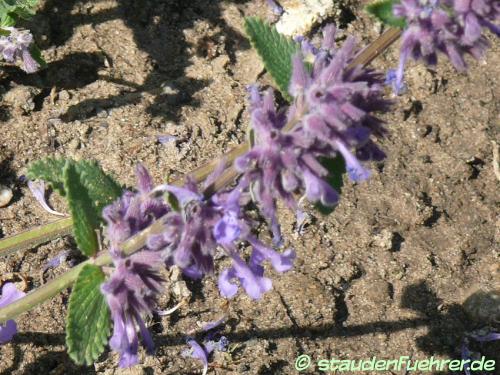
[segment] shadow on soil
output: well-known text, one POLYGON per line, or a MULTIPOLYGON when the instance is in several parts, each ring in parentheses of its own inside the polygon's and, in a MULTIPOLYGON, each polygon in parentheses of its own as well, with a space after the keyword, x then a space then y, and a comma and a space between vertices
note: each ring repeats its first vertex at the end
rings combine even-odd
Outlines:
MULTIPOLYGON (((405 289, 402 297, 401 306, 418 312, 422 317, 395 321, 383 321, 345 327, 337 324, 326 324, 318 326, 296 327, 285 327, 274 329, 225 333, 230 343, 243 343, 251 339, 277 340, 283 338, 293 338, 298 339, 305 338, 319 340, 331 338, 340 338, 347 339, 379 332, 391 333, 424 326, 428 328, 428 333, 416 339, 418 348, 429 355, 440 355, 450 359, 460 359, 460 348, 465 332, 474 328, 460 305, 452 305, 447 307, 445 311, 439 311, 440 300, 432 290, 423 281, 409 286, 405 289)), ((14 343, 30 343, 36 346, 59 345, 64 345, 65 339, 64 334, 21 332, 14 338, 14 343)), ((93 374, 87 366, 79 368, 74 365, 65 353, 53 352, 40 357, 31 367, 38 368, 38 363, 48 366, 47 361, 60 363, 63 356, 63 362, 72 368, 77 368, 80 374, 93 374)), ((155 335, 155 342, 157 346, 185 346, 185 335, 155 335)), ((487 358, 494 358, 499 343, 487 343, 479 348, 487 358)), ((15 363, 14 367, 18 366, 23 359, 16 346, 15 363)), ((410 353, 401 353, 401 355, 410 355, 410 353)), ((230 320, 227 325, 232 325, 230 320)), ((236 328, 236 322, 232 328, 236 328)))
MULTIPOLYGON (((73 35, 76 27, 88 24, 95 28, 101 23, 109 20, 120 19, 132 30, 137 47, 146 53, 153 62, 154 68, 142 85, 132 83, 110 77, 98 77, 98 70, 105 66, 105 61, 113 68, 113 60, 102 51, 98 53, 87 53, 75 52, 49 64, 47 68, 38 73, 29 75, 14 67, 8 68, 6 77, 0 80, 0 84, 8 87, 11 81, 17 84, 34 86, 42 89, 42 96, 39 101, 50 94, 50 90, 54 87, 58 89, 76 89, 100 79, 111 81, 125 86, 123 94, 97 99, 90 99, 71 106, 61 118, 65 121, 89 118, 101 110, 135 103, 142 99, 141 93, 146 92, 156 95, 154 101, 146 110, 153 115, 161 116, 173 121, 178 120, 180 106, 200 106, 192 97, 195 93, 208 85, 209 81, 184 77, 184 70, 191 64, 188 50, 190 46, 187 42, 183 31, 193 26, 196 21, 203 20, 221 28, 220 34, 226 37, 224 48, 230 58, 234 60, 234 51, 251 48, 244 36, 226 24, 221 15, 221 0, 206 1, 154 0, 137 1, 133 0, 117 0, 119 6, 97 12, 91 12, 95 4, 72 0, 49 0, 28 25, 35 36, 46 35, 48 40, 38 42, 42 49, 64 45, 73 35), (165 94, 162 84, 168 85, 171 93, 165 94)), ((202 44, 195 47, 197 54, 203 56, 207 54, 207 47, 202 44)), ((220 39, 215 34, 209 42, 213 43, 220 39)), ((250 0, 232 1, 241 4, 250 0)))

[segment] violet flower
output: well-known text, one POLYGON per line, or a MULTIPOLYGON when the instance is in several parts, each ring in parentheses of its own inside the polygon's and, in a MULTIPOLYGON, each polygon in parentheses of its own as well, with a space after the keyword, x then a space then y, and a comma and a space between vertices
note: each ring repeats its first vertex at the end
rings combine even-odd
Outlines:
POLYGON ((121 198, 103 209, 103 217, 106 222, 106 230, 105 234, 111 245, 111 252, 115 255, 120 256, 120 244, 127 239, 150 225, 155 220, 166 214, 169 210, 169 208, 162 198, 155 198, 151 193, 153 186, 151 177, 145 168, 140 163, 137 167, 136 172, 138 183, 138 193, 127 191, 124 192, 121 198))
POLYGON ((22 30, 12 27, 4 27, 3 29, 7 30, 11 33, 7 36, 0 36, 0 52, 6 62, 13 63, 17 60, 22 60, 22 69, 28 73, 35 73, 40 67, 40 66, 31 55, 30 51, 30 47, 33 42, 33 37, 28 30, 22 30))
POLYGON ((203 196, 194 182, 188 178, 184 187, 168 185, 162 185, 156 188, 155 191, 165 191, 172 194, 179 203, 179 211, 171 211, 164 219, 165 230, 160 234, 148 238, 148 247, 160 250, 167 266, 177 265, 187 277, 197 279, 207 274, 213 273, 214 268, 213 259, 216 249, 216 243, 212 235, 212 229, 221 214, 203 196))
POLYGON ((327 171, 315 160, 315 152, 309 148, 308 139, 300 132, 283 132, 282 129, 286 122, 286 117, 282 114, 277 112, 274 106, 274 95, 270 89, 261 97, 256 88, 252 88, 252 124, 255 134, 255 146, 249 151, 235 161, 235 167, 249 182, 249 189, 261 212, 268 221, 276 244, 281 243, 281 233, 276 214, 277 208, 276 203, 277 199, 283 200, 288 207, 300 216, 300 211, 293 193, 301 188, 305 190, 308 197, 312 202, 319 201, 328 206, 336 204, 338 200, 338 194, 325 182, 319 177, 327 175, 327 171))
MULTIPOLYGON (((2 294, 0 298, 0 307, 4 307, 25 296, 24 292, 18 290, 13 283, 5 283, 2 288, 2 294)), ((7 320, 6 322, 0 325, 0 344, 4 344, 10 341, 17 332, 17 326, 14 320, 7 320)))
POLYGON ((461 72, 466 71, 465 55, 469 54, 478 59, 482 56, 489 44, 483 34, 483 29, 488 29, 499 37, 500 33, 500 26, 493 24, 500 19, 500 6, 498 0, 401 0, 400 4, 394 5, 393 12, 396 17, 405 18, 407 25, 402 36, 399 65, 397 70, 396 89, 402 88, 404 67, 410 57, 416 60, 422 59, 427 65, 436 65, 438 58, 438 51, 447 56, 455 68, 461 72))
POLYGON ((110 340, 110 345, 112 349, 120 353, 120 367, 130 367, 138 362, 138 329, 148 353, 152 353, 154 349, 153 341, 144 321, 146 317, 151 315, 155 306, 156 296, 161 290, 162 279, 159 274, 159 268, 163 263, 162 254, 146 248, 132 255, 124 257, 120 249, 121 243, 148 226, 155 220, 167 213, 168 208, 162 199, 152 197, 150 193, 152 189, 152 178, 142 165, 137 165, 138 193, 125 192, 120 199, 103 209, 103 216, 107 223, 106 236, 111 246, 111 253, 115 267, 114 272, 108 280, 101 285, 101 290, 105 297, 110 308, 113 321, 113 335, 110 340))
POLYGON ((151 336, 144 321, 145 317, 150 316, 155 305, 156 295, 162 290, 161 285, 163 280, 159 275, 158 270, 161 263, 160 253, 144 250, 122 259, 114 257, 115 270, 109 280, 101 285, 101 289, 110 308, 113 321, 113 334, 110 340, 110 347, 120 354, 120 367, 129 367, 138 363, 138 334, 137 329, 139 329, 143 342, 149 355, 154 353, 154 346, 151 336))
POLYGON ((289 249, 282 253, 277 252, 261 243, 251 232, 254 223, 246 217, 242 208, 247 203, 249 183, 248 176, 244 175, 232 191, 216 195, 213 199, 217 208, 224 214, 214 226, 213 233, 216 241, 232 259, 232 266, 222 271, 219 277, 218 286, 222 295, 227 298, 233 298, 240 287, 234 281, 238 281, 248 295, 254 299, 258 299, 273 287, 270 279, 264 276, 264 269, 262 265, 264 261, 269 261, 277 272, 281 273, 287 271, 292 267, 295 256, 295 251, 289 249), (252 249, 248 263, 243 260, 237 249, 240 243, 248 243, 252 249))
MULTIPOLYGON (((386 156, 370 139, 370 135, 383 135, 385 131, 380 120, 373 113, 389 110, 391 103, 383 98, 383 76, 373 70, 359 66, 348 70, 348 66, 358 52, 354 38, 349 37, 337 51, 333 47, 333 43, 335 30, 330 26, 326 31, 322 49, 323 53, 318 53, 311 72, 307 70, 300 54, 293 58, 293 73, 289 89, 290 93, 295 99, 296 113, 305 112, 299 133, 309 150, 314 150, 314 156, 334 157, 339 153, 343 156, 349 176, 354 181, 366 180, 370 174, 359 161, 380 160, 386 156), (307 145, 308 140, 313 145, 307 145)), ((318 168, 318 177, 324 177, 326 173, 318 168)))
POLYGON ((334 206, 338 201, 338 193, 323 179, 329 174, 319 161, 320 157, 332 158, 341 153, 346 163, 348 174, 355 181, 361 181, 369 177, 369 171, 362 165, 361 161, 382 159, 385 155, 370 139, 371 134, 382 135, 384 131, 381 121, 374 116, 374 111, 387 111, 390 103, 383 99, 383 77, 375 71, 358 66, 348 70, 349 64, 358 52, 353 38, 348 38, 340 49, 334 50, 335 27, 330 26, 325 29, 323 42, 320 49, 306 49, 315 56, 312 72, 307 69, 300 54, 293 58, 293 71, 289 91, 296 101, 286 114, 275 109, 273 93, 269 90, 261 96, 255 87, 250 88, 251 117, 255 138, 255 147, 235 161, 235 168, 251 182, 250 190, 264 217, 268 220, 276 243, 280 242, 280 230, 276 214, 276 200, 280 199, 291 209, 301 214, 294 193, 303 193, 310 202, 320 202, 326 206, 334 206), (293 129, 284 131, 285 124, 297 122, 293 129))

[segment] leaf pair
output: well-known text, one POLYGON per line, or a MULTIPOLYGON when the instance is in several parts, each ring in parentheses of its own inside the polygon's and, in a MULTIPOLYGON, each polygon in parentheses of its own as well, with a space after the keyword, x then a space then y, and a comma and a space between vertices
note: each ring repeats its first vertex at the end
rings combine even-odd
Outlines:
POLYGON ((28 170, 27 177, 31 179, 41 179, 50 184, 52 188, 67 198, 68 203, 73 221, 73 231, 78 248, 87 256, 93 256, 98 250, 98 232, 102 218, 102 211, 105 206, 111 203, 121 195, 122 189, 116 181, 104 172, 96 162, 86 161, 74 161, 70 159, 62 159, 47 158, 31 164, 28 170))

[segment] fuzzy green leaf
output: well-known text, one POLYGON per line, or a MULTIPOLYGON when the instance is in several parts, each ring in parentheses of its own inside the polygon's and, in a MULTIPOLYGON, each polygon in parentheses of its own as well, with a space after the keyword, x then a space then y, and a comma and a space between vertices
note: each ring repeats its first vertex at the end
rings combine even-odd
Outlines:
POLYGON ((110 176, 103 171, 97 162, 84 160, 77 163, 77 170, 80 175, 81 180, 87 190, 99 217, 101 217, 102 209, 107 205, 108 205, 122 195, 122 187, 110 176))
MULTIPOLYGON (((343 157, 339 156, 333 158, 322 158, 320 161, 323 167, 325 167, 329 172, 328 176, 325 179, 340 195, 343 184, 343 177, 346 172, 346 166, 343 157)), ((323 214, 323 215, 327 215, 333 212, 335 207, 329 207, 325 206, 320 203, 318 203, 315 205, 319 212, 323 214)))
POLYGON ((0 27, 7 27, 14 26, 19 19, 28 19, 32 17, 35 13, 35 9, 38 4, 39 0, 0 0, 0 27))
POLYGON ((30 53, 34 60, 39 64, 41 69, 48 67, 46 62, 43 58, 41 52, 41 51, 34 43, 30 48, 30 53))
POLYGON ((38 179, 43 180, 51 185, 53 189, 59 192, 63 197, 66 194, 64 189, 63 176, 63 169, 66 163, 66 159, 45 158, 31 163, 28 169, 27 176, 28 179, 34 180, 38 179))
POLYGON ((366 6, 366 11, 370 14, 378 19, 383 23, 390 26, 400 28, 406 28, 406 22, 403 18, 399 18, 393 15, 393 6, 399 3, 399 0, 378 0, 366 6))
POLYGON ((95 209, 93 202, 90 197, 87 189, 82 182, 79 174, 75 165, 71 160, 67 160, 66 164, 63 170, 64 187, 67 195, 67 199, 73 221, 73 233, 79 249, 87 256, 93 256, 98 250, 98 242, 96 230, 99 228, 99 217, 95 209))
POLYGON ((78 364, 84 364, 89 365, 93 364, 104 350, 107 343, 110 332, 111 321, 109 308, 102 293, 99 288, 105 279, 105 275, 100 268, 94 265, 87 264, 82 268, 74 285, 69 301, 68 314, 66 324, 66 342, 68 353, 72 360, 78 364))
POLYGON ((274 26, 269 25, 260 19, 255 17, 250 17, 245 19, 245 28, 247 35, 250 40, 253 47, 255 48, 262 59, 267 70, 273 78, 280 91, 285 98, 289 100, 290 96, 288 92, 288 89, 292 73, 292 58, 300 49, 299 44, 279 33, 274 26))

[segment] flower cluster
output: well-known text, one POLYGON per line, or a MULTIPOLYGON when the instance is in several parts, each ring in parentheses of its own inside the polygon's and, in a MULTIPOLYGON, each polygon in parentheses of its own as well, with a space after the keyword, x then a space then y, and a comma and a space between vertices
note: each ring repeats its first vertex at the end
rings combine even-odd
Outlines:
POLYGON ((437 64, 437 56, 438 52, 445 54, 458 71, 465 71, 466 67, 464 56, 469 54, 476 58, 480 58, 489 44, 483 34, 484 29, 490 30, 493 34, 500 35, 500 27, 494 23, 500 21, 500 2, 496 0, 403 0, 393 7, 393 12, 396 17, 404 18, 407 24, 402 37, 399 65, 396 74, 395 88, 398 93, 402 90, 404 66, 410 57, 416 60, 422 59, 426 64, 433 65, 437 64))
POLYGON ((32 56, 30 50, 33 40, 32 34, 27 30, 22 30, 12 27, 6 27, 1 30, 6 30, 10 33, 7 35, 0 34, 0 52, 2 55, 4 60, 10 63, 14 63, 18 60, 22 60, 22 69, 28 73, 34 73, 41 67, 38 63, 32 56))
POLYGON ((265 275, 265 262, 269 262, 275 271, 281 273, 291 269, 296 254, 292 249, 275 250, 283 245, 277 213, 277 202, 282 201, 302 219, 301 199, 332 206, 338 202, 338 194, 325 180, 329 172, 321 163, 322 158, 344 157, 350 178, 357 182, 365 179, 370 175, 361 162, 385 157, 370 138, 371 134, 380 135, 384 132, 381 121, 374 116, 374 111, 386 111, 390 104, 382 98, 382 76, 369 69, 350 65, 357 52, 353 39, 348 39, 340 49, 333 48, 335 30, 328 26, 321 48, 315 48, 304 41, 304 50, 314 62, 310 72, 306 67, 301 54, 295 57, 290 93, 294 100, 290 107, 278 111, 271 89, 261 94, 256 86, 250 87, 250 106, 253 141, 251 149, 235 160, 234 167, 240 176, 235 185, 208 196, 206 190, 223 172, 225 162, 200 187, 188 177, 184 186, 161 185, 154 188, 150 176, 142 166, 138 167, 138 193, 127 191, 117 202, 105 208, 103 215, 107 223, 106 236, 110 244, 116 270, 102 288, 112 312, 115 327, 110 346, 121 354, 120 366, 127 367, 137 362, 138 331, 150 353, 154 347, 143 320, 154 311, 155 298, 161 290, 160 268, 178 266, 187 277, 198 278, 215 272, 214 262, 220 255, 230 259, 231 265, 220 272, 218 282, 220 293, 227 298, 235 297, 240 285, 250 298, 257 299, 272 288, 271 279, 265 275), (149 236, 143 249, 130 256, 125 256, 120 249, 121 243, 154 222, 159 230, 149 236), (257 225, 244 208, 253 201, 266 220, 273 235, 273 246, 268 246, 257 237, 254 229, 257 225))
POLYGON ((129 367, 137 363, 138 342, 137 327, 149 354, 153 352, 154 348, 152 339, 144 321, 145 317, 150 316, 155 305, 155 297, 161 290, 162 279, 159 272, 162 261, 160 254, 147 248, 127 257, 123 255, 120 249, 120 243, 149 226, 155 220, 168 213, 168 206, 160 199, 152 198, 149 194, 153 187, 151 177, 143 166, 139 165, 136 171, 138 183, 138 193, 126 191, 119 200, 103 209, 103 216, 107 224, 106 236, 110 243, 110 252, 113 258, 115 267, 113 275, 100 287, 109 305, 114 325, 110 345, 112 349, 120 353, 120 367, 129 367))

